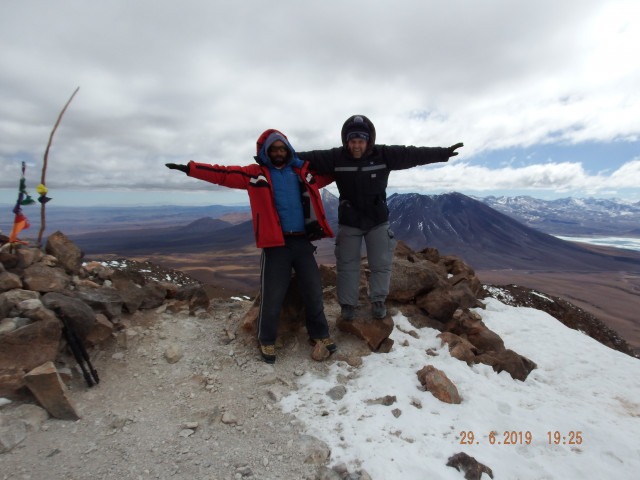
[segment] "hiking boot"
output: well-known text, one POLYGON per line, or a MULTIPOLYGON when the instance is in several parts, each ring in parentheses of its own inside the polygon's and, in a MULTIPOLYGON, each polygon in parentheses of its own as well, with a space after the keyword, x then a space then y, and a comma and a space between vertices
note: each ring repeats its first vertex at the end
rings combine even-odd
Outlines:
POLYGON ((380 301, 377 301, 372 303, 372 312, 373 316, 377 319, 381 319, 385 317, 387 313, 386 307, 384 302, 380 301))
POLYGON ((346 305, 346 304, 341 306, 341 314, 342 318, 346 321, 353 321, 355 318, 355 307, 351 305, 346 305))
POLYGON ((276 359, 275 350, 275 345, 260 345, 260 349, 262 357, 266 363, 270 364, 274 364, 276 359))
POLYGON ((314 346, 318 343, 323 343, 331 355, 337 351, 337 347, 336 345, 331 338, 327 337, 328 338, 318 339, 309 339, 309 345, 314 346))

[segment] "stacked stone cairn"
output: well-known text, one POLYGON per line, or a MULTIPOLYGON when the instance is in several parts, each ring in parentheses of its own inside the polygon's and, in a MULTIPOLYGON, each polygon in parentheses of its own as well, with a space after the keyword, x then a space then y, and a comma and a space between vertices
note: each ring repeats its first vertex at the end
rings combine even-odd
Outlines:
POLYGON ((55 418, 76 419, 77 415, 65 383, 75 373, 72 368, 57 369, 58 359, 69 354, 61 320, 56 312, 61 313, 67 318, 69 326, 86 350, 111 338, 118 329, 124 328, 123 318, 140 310, 157 308, 168 299, 174 299, 183 305, 188 303, 191 311, 209 306, 209 299, 199 283, 182 286, 169 282, 153 281, 136 272, 109 268, 100 262, 83 263, 83 252, 60 231, 48 237, 45 249, 34 246, 5 243, 0 250, 0 397, 22 399, 32 394, 55 418))

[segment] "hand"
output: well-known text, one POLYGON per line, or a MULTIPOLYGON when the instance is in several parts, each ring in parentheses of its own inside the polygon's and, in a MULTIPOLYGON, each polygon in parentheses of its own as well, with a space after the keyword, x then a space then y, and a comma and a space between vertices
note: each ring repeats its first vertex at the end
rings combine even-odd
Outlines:
POLYGON ((448 156, 450 157, 458 155, 458 154, 459 153, 454 151, 459 148, 464 146, 464 144, 462 143, 458 143, 448 148, 449 151, 448 156))
POLYGON ((164 165, 170 169, 180 170, 181 171, 188 175, 189 173, 189 165, 185 165, 172 163, 168 163, 164 165))

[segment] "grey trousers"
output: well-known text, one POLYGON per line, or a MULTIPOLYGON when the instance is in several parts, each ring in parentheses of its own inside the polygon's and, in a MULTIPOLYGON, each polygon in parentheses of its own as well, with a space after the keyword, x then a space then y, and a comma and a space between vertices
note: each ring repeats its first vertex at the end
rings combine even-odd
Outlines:
POLYGON ((369 298, 370 302, 384 301, 389 292, 393 255, 397 243, 388 221, 369 230, 363 230, 341 224, 336 238, 335 251, 337 270, 337 291, 339 304, 356 306, 358 302, 360 271, 361 248, 363 237, 366 248, 366 252, 371 273, 369 280, 369 298))

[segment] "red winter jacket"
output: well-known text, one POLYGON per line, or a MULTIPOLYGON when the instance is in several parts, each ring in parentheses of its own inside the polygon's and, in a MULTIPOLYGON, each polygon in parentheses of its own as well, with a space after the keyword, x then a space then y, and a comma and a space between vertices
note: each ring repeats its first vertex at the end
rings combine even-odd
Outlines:
MULTIPOLYGON (((256 164, 245 166, 227 166, 203 164, 190 161, 188 175, 212 183, 231 188, 244 189, 248 191, 253 220, 254 231, 257 248, 264 248, 284 245, 284 238, 273 195, 269 170, 267 166, 256 164)), ((317 221, 322 229, 322 238, 334 236, 327 222, 320 196, 319 189, 333 182, 333 178, 328 175, 314 175, 308 169, 308 161, 300 168, 292 167, 302 180, 310 197, 317 221)))

